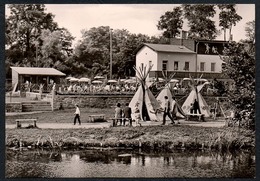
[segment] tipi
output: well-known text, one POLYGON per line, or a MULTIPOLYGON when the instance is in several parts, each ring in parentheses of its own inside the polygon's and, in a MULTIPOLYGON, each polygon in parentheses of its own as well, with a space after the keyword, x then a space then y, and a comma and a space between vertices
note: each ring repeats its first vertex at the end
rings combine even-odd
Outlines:
MULTIPOLYGON (((162 108, 163 101, 165 100, 164 98, 166 95, 169 99, 171 106, 172 104, 172 99, 171 99, 174 95, 172 94, 173 90, 172 92, 172 86, 170 85, 170 81, 173 77, 176 74, 172 74, 168 80, 167 77, 163 74, 165 81, 166 79, 166 84, 165 86, 160 92, 156 98, 162 108)), ((184 118, 185 114, 179 104, 176 101, 177 111, 178 109, 177 116, 180 117, 184 118)))
POLYGON ((190 84, 189 84, 192 89, 192 90, 189 95, 185 101, 182 106, 182 108, 185 114, 191 113, 190 112, 191 104, 193 104, 196 98, 199 103, 199 107, 202 115, 203 113, 204 117, 210 117, 210 114, 209 107, 206 102, 202 96, 200 92, 201 90, 208 82, 202 83, 204 84, 196 85, 195 81, 191 78, 192 85, 190 84))
POLYGON ((132 113, 132 118, 135 119, 135 110, 139 109, 141 119, 143 120, 147 120, 156 121, 158 120, 157 114, 157 110, 160 109, 160 106, 158 102, 155 98, 152 93, 149 89, 148 85, 146 83, 146 79, 152 67, 151 65, 146 71, 146 66, 140 68, 139 71, 135 68, 134 68, 136 72, 136 76, 140 84, 139 88, 138 89, 129 104, 130 108, 131 107, 133 114, 132 113))

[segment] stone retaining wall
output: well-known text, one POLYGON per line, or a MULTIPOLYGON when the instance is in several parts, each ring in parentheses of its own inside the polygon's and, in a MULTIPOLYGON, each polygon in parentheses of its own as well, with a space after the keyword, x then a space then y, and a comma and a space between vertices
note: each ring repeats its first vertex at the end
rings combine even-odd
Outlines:
POLYGON ((55 95, 54 100, 54 109, 59 109, 61 104, 63 108, 73 108, 77 103, 79 106, 80 107, 87 107, 104 108, 116 106, 117 103, 126 104, 124 103, 130 102, 133 96, 134 95, 55 95))
MULTIPOLYGON (((131 101, 133 97, 133 95, 55 95, 54 100, 54 109, 59 109, 61 103, 64 108, 74 108, 74 107, 76 103, 81 107, 90 107, 101 108, 114 107, 118 103, 124 104, 131 101)), ((205 101, 207 102, 209 106, 213 104, 216 100, 215 97, 210 97, 206 96, 208 97, 204 97, 205 101)), ((186 98, 180 97, 177 96, 177 100, 180 100, 179 105, 183 104, 186 98)), ((223 98, 219 98, 220 102, 227 99, 223 97, 223 98)))
POLYGON ((22 103, 20 102, 10 102, 12 103, 8 103, 4 104, 7 106, 5 108, 6 112, 22 112, 22 103))
MULTIPOLYGON (((124 104, 128 102, 129 103, 133 97, 133 95, 55 95, 54 97, 53 106, 54 110, 60 109, 61 104, 63 108, 74 108, 75 104, 77 104, 81 107, 87 107, 104 108, 115 107, 117 103, 119 103, 124 104)), ((10 103, 6 103, 6 112, 22 112, 22 103, 18 102, 14 102, 10 103)), ((215 97, 207 97, 205 96, 204 98, 208 105, 212 105, 216 101, 215 97)), ((186 98, 177 96, 177 100, 179 100, 179 106, 183 104, 186 98)), ((222 101, 226 100, 226 98, 220 98, 221 103, 222 101)), ((225 108, 227 108, 226 105, 225 108)))

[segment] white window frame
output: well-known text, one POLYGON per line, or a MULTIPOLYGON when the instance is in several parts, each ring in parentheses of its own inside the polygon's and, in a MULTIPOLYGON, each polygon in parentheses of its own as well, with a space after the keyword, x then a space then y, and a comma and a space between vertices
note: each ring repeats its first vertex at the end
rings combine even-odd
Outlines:
POLYGON ((215 72, 216 70, 216 64, 217 63, 213 62, 211 64, 211 72, 215 72))
POLYGON ((168 60, 163 60, 162 63, 162 71, 167 71, 168 67, 168 60), (166 68, 164 70, 164 64, 166 68))
POLYGON ((174 61, 174 70, 176 71, 177 70, 178 72, 179 68, 179 62, 178 61, 174 61), (176 66, 175 65, 177 65, 177 69, 176 66))
POLYGON ((190 67, 190 62, 185 62, 184 67, 185 71, 189 71, 190 67), (186 68, 186 63, 188 66, 186 68))
POLYGON ((200 71, 203 72, 205 71, 205 62, 200 62, 200 71), (203 65, 204 66, 202 66, 202 65, 203 65), (202 68, 203 67, 203 70, 202 68))

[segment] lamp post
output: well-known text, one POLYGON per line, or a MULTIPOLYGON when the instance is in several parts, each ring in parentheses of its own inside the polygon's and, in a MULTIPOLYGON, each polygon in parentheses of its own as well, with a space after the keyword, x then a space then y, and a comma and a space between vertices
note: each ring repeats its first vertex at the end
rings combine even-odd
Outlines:
POLYGON ((110 29, 110 79, 112 79, 112 30, 114 29, 110 29))

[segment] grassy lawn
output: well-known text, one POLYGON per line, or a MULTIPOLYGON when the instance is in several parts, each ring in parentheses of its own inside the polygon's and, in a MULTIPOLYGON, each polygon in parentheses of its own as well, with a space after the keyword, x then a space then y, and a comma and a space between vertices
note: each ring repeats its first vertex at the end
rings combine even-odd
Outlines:
MULTIPOLYGON (((131 147, 133 146, 138 147, 141 141, 143 147, 144 146, 150 148, 158 147, 170 149, 180 147, 184 144, 187 147, 193 147, 196 149, 201 148, 203 144, 208 148, 214 147, 217 148, 221 147, 228 148, 255 147, 255 132, 253 131, 235 128, 199 127, 179 124, 171 126, 163 126, 159 125, 139 127, 118 127, 104 128, 72 129, 6 129, 6 145, 9 147, 18 147, 21 140, 25 146, 33 146, 40 142, 41 146, 54 147, 52 146, 64 147, 68 147, 69 144, 73 146, 80 146, 87 147, 92 146, 113 147, 122 146, 131 147)), ((38 118, 39 122, 48 123, 72 123, 73 121, 75 109, 67 109, 58 111, 20 115, 6 116, 6 124, 15 124, 15 119, 22 118, 38 118)), ((106 114, 105 118, 114 117, 114 108, 108 108, 104 109, 96 108, 81 108, 81 118, 82 122, 89 119, 88 116, 92 114, 106 114)))
MULTIPOLYGON (((32 114, 14 115, 10 116, 6 116, 6 124, 15 124, 15 119, 32 118, 38 118, 39 123, 40 122, 47 123, 71 123, 73 122, 75 109, 64 109, 66 110, 61 110, 50 112, 45 112, 32 114)), ((97 108, 82 108, 80 109, 81 113, 81 118, 82 122, 86 122, 83 120, 87 120, 89 119, 89 115, 94 114, 105 114, 105 117, 108 118, 114 117, 114 108, 103 108, 105 109, 97 108)))

